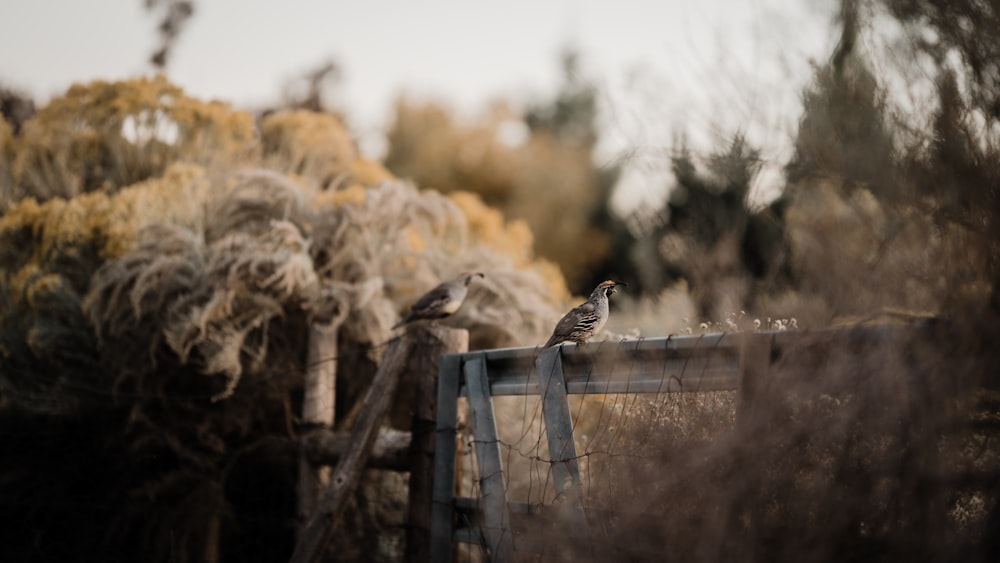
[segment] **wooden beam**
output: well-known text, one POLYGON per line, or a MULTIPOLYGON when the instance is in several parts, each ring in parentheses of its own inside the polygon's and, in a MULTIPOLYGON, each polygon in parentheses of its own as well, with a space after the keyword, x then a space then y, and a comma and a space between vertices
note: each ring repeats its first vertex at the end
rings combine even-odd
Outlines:
MULTIPOLYGON (((392 429, 382 429, 377 434, 367 466, 371 468, 399 471, 410 471, 410 453, 411 433, 392 429)), ((342 431, 317 430, 301 437, 301 446, 307 460, 313 465, 336 465, 351 446, 350 433, 342 431)))
POLYGON ((415 387, 412 406, 412 437, 410 453, 409 510, 406 549, 406 561, 413 563, 425 563, 431 560, 431 525, 435 453, 438 375, 441 357, 447 354, 463 353, 468 350, 469 335, 467 330, 417 325, 411 325, 408 332, 414 340, 414 354, 409 364, 409 374, 415 387))
POLYGON ((350 432, 350 447, 344 456, 340 458, 317 508, 312 515, 299 538, 291 559, 292 563, 313 563, 320 559, 332 535, 334 527, 346 504, 346 500, 355 490, 372 451, 378 428, 394 397, 400 376, 406 367, 412 348, 412 340, 405 337, 397 337, 390 341, 385 356, 366 394, 360 415, 350 432))
MULTIPOLYGON (((338 335, 339 321, 328 324, 314 322, 309 326, 307 361, 305 376, 302 415, 302 422, 306 430, 306 436, 319 429, 332 427, 335 413, 337 339, 338 335)), ((297 496, 298 502, 298 521, 297 532, 301 534, 308 518, 315 510, 320 497, 329 482, 330 467, 313 464, 306 457, 305 452, 300 452, 298 486, 297 496)))

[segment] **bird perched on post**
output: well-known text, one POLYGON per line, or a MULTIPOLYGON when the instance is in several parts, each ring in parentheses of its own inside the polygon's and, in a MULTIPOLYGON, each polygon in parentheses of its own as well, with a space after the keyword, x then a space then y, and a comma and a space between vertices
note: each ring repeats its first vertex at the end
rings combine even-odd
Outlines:
POLYGON ((474 277, 484 278, 485 274, 478 272, 474 273, 464 272, 454 279, 440 284, 426 293, 415 302, 408 313, 397 323, 392 328, 394 329, 416 320, 433 320, 443 318, 454 314, 462 305, 466 297, 469 285, 474 277))
POLYGON ((545 344, 545 348, 564 342, 574 342, 578 343, 587 341, 601 330, 609 317, 609 298, 616 290, 617 285, 627 287, 626 283, 618 281, 609 280, 600 283, 593 291, 587 301, 569 311, 557 324, 551 336, 545 344))

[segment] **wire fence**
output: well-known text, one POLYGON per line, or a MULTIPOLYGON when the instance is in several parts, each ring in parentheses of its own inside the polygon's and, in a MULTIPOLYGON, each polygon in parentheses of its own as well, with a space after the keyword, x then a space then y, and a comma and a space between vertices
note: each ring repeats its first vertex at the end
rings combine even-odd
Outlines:
MULTIPOLYGON (((850 487, 856 479, 844 467, 857 463, 888 463, 899 425, 881 426, 874 414, 856 417, 858 405, 884 398, 872 384, 883 370, 902 373, 908 387, 919 380, 919 372, 886 361, 886 355, 906 361, 906 343, 923 330, 909 325, 876 325, 808 332, 788 331, 683 336, 552 348, 514 348, 444 356, 439 377, 436 457, 431 560, 493 561, 570 559, 597 560, 616 554, 635 560, 656 560, 666 544, 663 523, 686 511, 684 526, 709 530, 708 536, 745 535, 748 530, 770 530, 770 515, 762 507, 741 507, 741 500, 787 478, 789 491, 821 490, 808 481, 828 477, 832 487, 850 487), (868 436, 854 439, 850 428, 837 426, 850 417, 871 423, 868 436), (816 373, 830 367, 835 374, 852 373, 853 377, 830 377, 839 381, 835 387, 818 383, 816 373), (762 466, 748 450, 755 448, 761 459, 777 459, 784 447, 789 461, 762 466), (777 426, 794 420, 803 433, 777 426), (861 358, 880 358, 878 365, 861 358)), ((773 512, 792 519, 800 508, 777 493, 772 496, 773 512)), ((699 558, 714 559, 725 554, 694 552, 699 558)), ((902 416, 895 406, 887 420, 902 416)), ((887 393, 904 390, 893 384, 887 393)))

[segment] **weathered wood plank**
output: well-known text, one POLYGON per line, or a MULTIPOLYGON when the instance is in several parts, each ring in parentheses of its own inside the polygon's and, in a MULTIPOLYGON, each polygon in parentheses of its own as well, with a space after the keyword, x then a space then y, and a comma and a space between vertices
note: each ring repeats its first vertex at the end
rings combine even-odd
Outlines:
MULTIPOLYGON (((408 471, 410 462, 409 453, 412 433, 393 429, 382 429, 377 434, 367 466, 371 468, 399 471, 408 471)), ((327 430, 316 430, 302 437, 300 443, 302 451, 309 462, 316 465, 335 465, 351 447, 350 433, 345 431, 336 432, 327 430)))
MULTIPOLYGON (((338 338, 339 321, 328 324, 314 322, 309 326, 307 361, 305 376, 302 412, 302 421, 306 436, 312 433, 332 427, 335 413, 337 336, 338 338)), ((308 518, 315 510, 320 497, 329 482, 330 468, 324 465, 318 465, 307 459, 307 454, 303 451, 299 454, 298 501, 298 534, 302 533, 308 518)))
MULTIPOLYGON (((412 439, 410 452, 409 511, 406 550, 406 560, 412 563, 425 563, 431 560, 432 508, 435 463, 438 377, 441 357, 446 354, 462 353, 468 350, 469 334, 466 330, 441 327, 427 327, 419 325, 411 325, 408 331, 414 338, 414 353, 408 368, 415 387, 412 408, 412 439)), ((449 401, 456 402, 457 394, 449 401)))
POLYGON ((291 559, 292 563, 311 563, 319 560, 332 534, 333 529, 346 504, 346 499, 353 493, 372 450, 379 426, 394 396, 400 375, 405 368, 412 346, 411 338, 400 337, 390 341, 384 358, 365 396, 361 414, 351 430, 350 449, 339 461, 321 498, 317 508, 309 519, 297 543, 291 559))

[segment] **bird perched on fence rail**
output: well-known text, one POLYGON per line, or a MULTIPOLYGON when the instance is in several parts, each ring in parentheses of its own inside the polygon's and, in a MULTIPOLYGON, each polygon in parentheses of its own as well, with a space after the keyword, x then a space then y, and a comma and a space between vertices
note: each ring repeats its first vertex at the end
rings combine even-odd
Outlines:
POLYGON ((618 286, 628 287, 626 283, 618 281, 609 280, 600 283, 593 291, 587 301, 569 311, 557 324, 551 336, 545 344, 545 348, 564 342, 574 342, 578 343, 587 341, 601 330, 609 317, 609 298, 616 290, 618 286))
POLYGON ((440 319, 454 314, 462 305, 467 295, 469 285, 474 277, 486 278, 484 274, 479 272, 471 273, 466 271, 454 279, 440 284, 423 295, 413 304, 409 312, 397 323, 392 328, 394 329, 414 321, 440 319))

